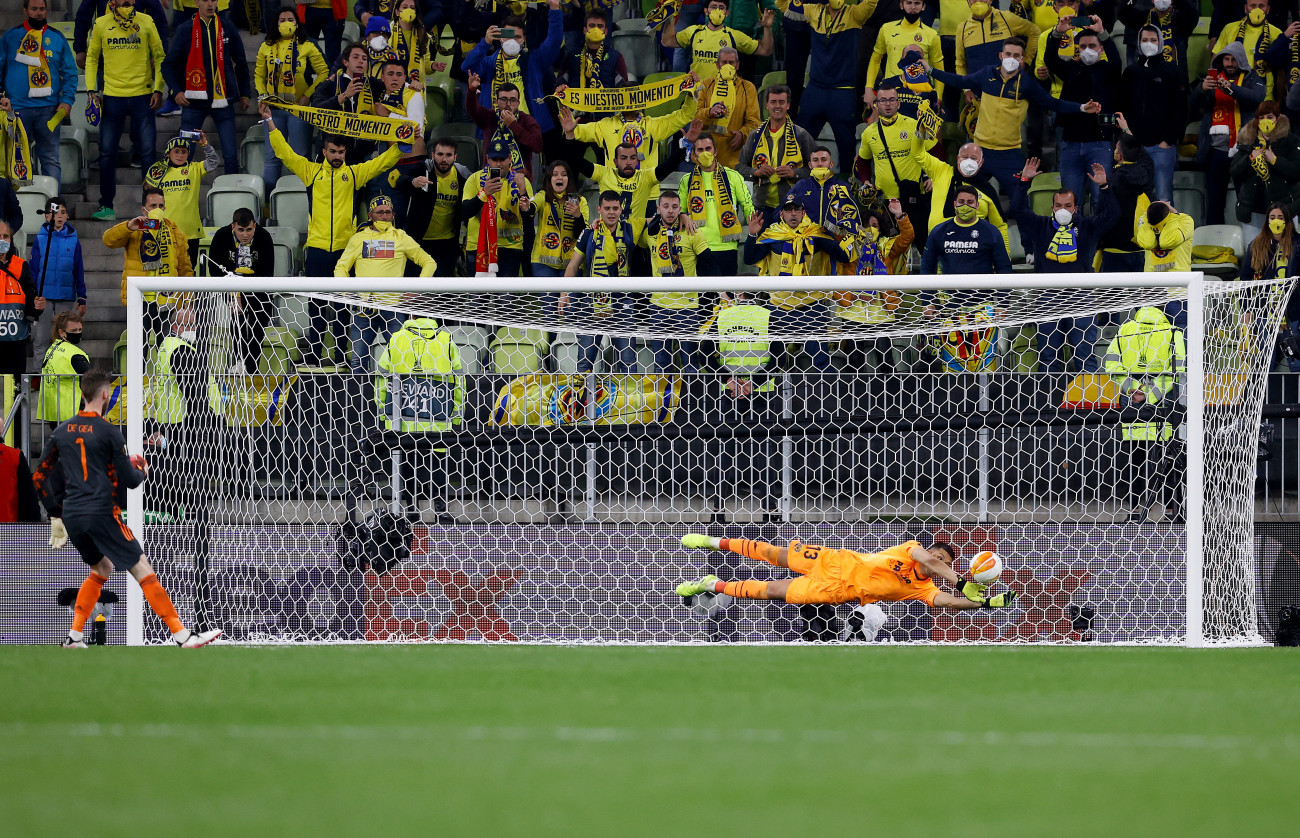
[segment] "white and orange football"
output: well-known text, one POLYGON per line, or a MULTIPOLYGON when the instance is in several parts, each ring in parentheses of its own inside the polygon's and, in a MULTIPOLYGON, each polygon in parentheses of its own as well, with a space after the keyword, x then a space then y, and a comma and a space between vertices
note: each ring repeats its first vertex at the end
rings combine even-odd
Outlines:
POLYGON ((994 582, 1000 577, 1002 570, 1002 562, 997 553, 990 551, 982 551, 971 559, 970 566, 973 579, 978 583, 987 584, 994 582))

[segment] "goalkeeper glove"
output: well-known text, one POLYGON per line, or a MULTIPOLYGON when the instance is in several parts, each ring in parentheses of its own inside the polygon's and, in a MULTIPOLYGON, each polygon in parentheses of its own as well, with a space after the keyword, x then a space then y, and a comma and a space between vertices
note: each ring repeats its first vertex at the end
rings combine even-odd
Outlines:
POLYGON ((985 596, 988 586, 980 583, 959 578, 955 585, 957 592, 965 597, 969 600, 983 604, 986 598, 985 596))
POLYGON ((1017 596, 1015 590, 1009 590, 992 597, 989 597, 982 601, 981 607, 995 609, 1008 607, 1013 603, 1017 596))
POLYGON ((57 517, 50 518, 51 532, 48 544, 50 548, 61 548, 68 542, 68 535, 65 527, 61 519, 57 517))

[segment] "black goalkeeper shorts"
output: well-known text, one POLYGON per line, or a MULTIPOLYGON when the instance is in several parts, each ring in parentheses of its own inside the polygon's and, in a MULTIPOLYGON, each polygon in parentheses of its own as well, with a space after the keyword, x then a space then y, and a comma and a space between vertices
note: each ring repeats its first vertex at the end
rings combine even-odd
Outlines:
POLYGON ((140 543, 121 519, 119 511, 115 509, 111 515, 102 515, 62 519, 70 540, 79 552, 83 561, 88 565, 96 565, 104 558, 108 558, 116 570, 126 571, 135 566, 143 553, 140 543))

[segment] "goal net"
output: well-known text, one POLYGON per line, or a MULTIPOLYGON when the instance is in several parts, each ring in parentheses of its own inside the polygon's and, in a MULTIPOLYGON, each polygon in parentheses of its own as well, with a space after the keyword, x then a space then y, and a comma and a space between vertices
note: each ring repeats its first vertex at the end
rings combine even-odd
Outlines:
MULTIPOLYGON (((1292 281, 1216 282, 1196 274, 1015 276, 996 277, 624 278, 613 293, 591 279, 186 278, 182 294, 155 278, 130 280, 128 368, 112 412, 153 469, 127 512, 183 617, 246 642, 493 640, 536 642, 773 642, 846 639, 885 642, 1259 643, 1252 522, 1259 420, 1279 322, 1292 281), (1018 599, 1010 609, 939 613, 918 602, 880 603, 878 609, 676 597, 675 585, 711 573, 726 579, 785 579, 790 573, 725 552, 683 550, 680 537, 691 532, 873 552, 910 540, 953 543, 961 571, 978 550, 997 550, 1018 599)), ((131 642, 161 642, 166 632, 133 591, 127 608, 131 642)))

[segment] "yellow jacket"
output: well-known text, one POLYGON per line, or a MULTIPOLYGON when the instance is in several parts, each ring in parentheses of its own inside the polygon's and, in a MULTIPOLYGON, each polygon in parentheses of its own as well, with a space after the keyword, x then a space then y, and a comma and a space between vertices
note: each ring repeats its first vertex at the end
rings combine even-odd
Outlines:
POLYGON ((671 137, 691 122, 697 111, 697 99, 688 95, 681 109, 676 112, 658 116, 643 115, 636 121, 627 121, 620 113, 592 122, 578 124, 573 132, 575 140, 592 144, 599 144, 605 152, 605 158, 611 165, 614 161, 616 147, 625 142, 637 146, 643 167, 653 171, 658 163, 658 143, 671 137))
POLYGON ((1134 239, 1138 247, 1146 251, 1144 272, 1187 271, 1191 269, 1195 223, 1191 215, 1180 213, 1171 213, 1157 225, 1150 225, 1147 221, 1147 211, 1150 201, 1144 196, 1139 196, 1134 221, 1134 239))
MULTIPOLYGON (((159 243, 163 267, 153 274, 164 276, 195 276, 189 256, 188 237, 171 219, 164 219, 162 228, 154 234, 159 243)), ((102 240, 105 246, 112 248, 125 248, 125 258, 121 286, 121 303, 126 304, 126 281, 129 276, 141 276, 145 273, 140 255, 141 231, 133 231, 128 228, 128 222, 122 222, 103 232, 102 240)), ((145 299, 162 303, 168 302, 164 294, 145 293, 145 299)))
POLYGON ((380 156, 357 165, 344 164, 336 168, 325 162, 312 162, 293 151, 278 129, 273 129, 268 137, 273 149, 286 168, 301 179, 308 188, 311 198, 309 223, 305 245, 327 251, 343 250, 356 230, 354 207, 355 192, 372 178, 393 168, 401 157, 401 151, 396 145, 392 145, 380 156))
POLYGON ((165 57, 165 50, 154 22, 147 14, 137 12, 133 17, 132 24, 139 27, 138 33, 123 31, 112 13, 101 15, 96 21, 87 43, 85 78, 88 90, 100 92, 107 96, 120 97, 147 95, 166 90, 161 67, 165 57), (101 63, 104 77, 102 91, 98 85, 101 63))
POLYGON ((297 45, 297 62, 293 62, 294 42, 290 40, 280 40, 273 44, 265 42, 259 47, 254 65, 254 81, 257 93, 262 96, 277 96, 287 101, 292 101, 312 94, 316 88, 329 74, 329 68, 322 54, 313 42, 307 42, 297 45), (310 83, 306 82, 308 68, 313 76, 310 83))
MULTIPOLYGON (((351 238, 335 267, 334 276, 347 277, 354 271, 356 277, 403 277, 408 259, 421 267, 420 277, 432 277, 437 264, 410 235, 388 222, 371 222, 361 226, 351 238)), ((400 301, 401 293, 363 293, 362 299, 384 304, 395 304, 400 301)))
POLYGON ((715 135, 715 158, 726 168, 735 168, 739 161, 740 148, 733 149, 730 144, 730 134, 739 131, 745 139, 762 125, 757 90, 752 82, 737 77, 733 80, 735 87, 733 106, 721 120, 716 120, 707 113, 713 104, 712 98, 718 82, 717 78, 704 81, 698 100, 701 104, 698 114, 705 122, 705 131, 715 135))
POLYGON ((872 182, 886 198, 896 199, 901 197, 899 184, 894 176, 895 169, 901 179, 919 182, 922 170, 919 158, 926 156, 929 149, 937 143, 937 138, 925 139, 920 136, 916 119, 897 113, 892 124, 887 125, 879 118, 866 125, 861 138, 857 156, 872 163, 872 182), (884 141, 880 138, 883 131, 884 141))

